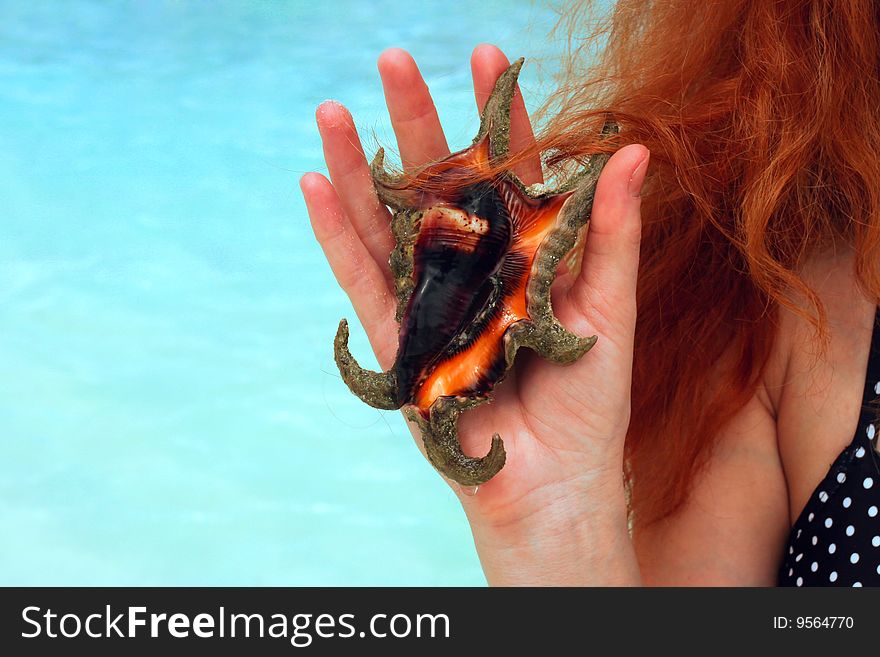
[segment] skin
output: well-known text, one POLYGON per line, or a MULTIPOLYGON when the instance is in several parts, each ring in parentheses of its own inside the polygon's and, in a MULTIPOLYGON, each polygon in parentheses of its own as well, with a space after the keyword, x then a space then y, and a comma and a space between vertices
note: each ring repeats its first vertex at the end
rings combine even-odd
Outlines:
MULTIPOLYGON (((832 460, 854 436, 875 307, 861 295, 852 279, 852 254, 841 248, 816 256, 805 272, 828 305, 832 348, 817 358, 813 337, 804 322, 783 310, 781 330, 762 387, 735 419, 720 431, 712 459, 696 482, 688 505, 661 524, 637 528, 635 542, 629 534, 622 478, 623 445, 629 422, 636 279, 640 236, 639 193, 650 156, 642 145, 628 145, 616 153, 605 167, 597 187, 590 230, 584 245, 584 268, 576 275, 561 273, 552 287, 553 308, 563 325, 575 334, 602 336, 587 357, 563 369, 525 352, 493 401, 462 416, 458 432, 465 454, 486 454, 493 431, 504 434, 509 463, 473 497, 453 485, 467 515, 487 580, 494 585, 772 584, 788 529, 832 460)), ((340 104, 329 101, 318 107, 317 120, 330 177, 307 173, 300 182, 315 233, 339 283, 348 294, 381 365, 387 370, 396 352, 395 293, 387 262, 393 243, 388 210, 376 198, 368 168, 351 116, 340 104)), ((379 70, 404 167, 411 168, 449 154, 433 102, 411 56, 394 48, 379 57, 379 70)), ((477 46, 471 60, 478 110, 509 61, 494 45, 477 46)), ((511 113, 511 149, 516 150, 533 138, 521 95, 516 94, 511 113)), ((527 184, 541 181, 540 164, 525 163, 516 173, 527 184)))
POLYGON ((774 585, 781 554, 790 529, 836 456, 852 441, 857 426, 876 307, 857 288, 853 274, 853 252, 841 246, 815 255, 807 264, 803 273, 822 299, 828 313, 830 339, 827 352, 820 354, 811 328, 804 320, 787 311, 782 312, 779 338, 772 351, 762 386, 738 416, 720 433, 712 460, 698 479, 687 506, 668 520, 638 532, 636 546, 645 582, 660 585, 774 585))

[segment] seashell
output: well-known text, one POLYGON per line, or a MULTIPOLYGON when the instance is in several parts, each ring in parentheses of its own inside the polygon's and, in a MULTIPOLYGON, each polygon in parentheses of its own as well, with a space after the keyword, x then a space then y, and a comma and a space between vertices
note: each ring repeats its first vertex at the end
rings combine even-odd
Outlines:
MULTIPOLYGON (((572 250, 589 221, 596 184, 607 154, 592 155, 584 169, 558 188, 549 191, 542 186, 526 187, 510 169, 492 177, 479 175, 508 157, 511 103, 523 62, 520 58, 499 77, 482 113, 479 131, 471 146, 426 166, 409 178, 390 175, 384 168, 384 153, 380 148, 370 167, 379 199, 393 211, 392 230, 396 244, 389 261, 396 285, 399 344, 395 363, 388 372, 378 373, 362 369, 348 350, 349 327, 345 319, 341 320, 334 343, 335 359, 345 384, 364 402, 379 409, 400 409, 418 425, 428 458, 440 473, 464 486, 477 486, 489 480, 504 466, 506 456, 502 440, 496 432, 487 455, 480 457, 465 456, 458 441, 457 422, 460 413, 488 401, 491 393, 512 366, 518 349, 526 346, 552 362, 566 364, 576 361, 592 347, 597 337, 580 337, 566 330, 553 315, 549 292, 559 264, 572 250)), ((617 128, 607 123, 605 132, 617 128)))

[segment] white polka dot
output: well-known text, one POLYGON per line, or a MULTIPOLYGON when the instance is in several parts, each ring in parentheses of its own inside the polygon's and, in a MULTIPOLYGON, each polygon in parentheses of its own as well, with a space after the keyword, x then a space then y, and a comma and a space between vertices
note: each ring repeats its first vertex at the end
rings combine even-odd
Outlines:
POLYGON ((872 546, 875 547, 880 547, 880 535, 875 535, 872 539, 872 546))
POLYGON ((861 446, 856 450, 855 456, 858 458, 862 458, 865 454, 865 448, 861 446))
POLYGON ((811 512, 808 516, 808 521, 810 521, 810 522, 814 519, 815 515, 815 514, 811 512))
POLYGON ((801 587, 803 583, 803 579, 802 577, 798 577, 796 581, 796 586, 801 587))
POLYGON ((803 557, 803 553, 799 553, 795 559, 796 562, 799 562, 803 557))
POLYGON ((851 586, 856 587, 862 587, 862 586, 861 582, 856 582, 851 586))
POLYGON ((866 430, 867 435, 870 440, 874 440, 873 439, 875 435, 875 427, 873 423, 869 424, 866 430))
POLYGON ((853 536, 855 529, 853 525, 848 525, 845 531, 847 536, 853 536))
POLYGON ((878 512, 878 508, 876 505, 872 505, 868 510, 868 516, 873 518, 877 516, 878 512))
POLYGON ((814 561, 811 565, 811 571, 813 572, 817 572, 818 568, 818 563, 814 561))
POLYGON ((850 557, 850 561, 852 564, 856 564, 859 560, 859 554, 855 552, 853 552, 850 557))
POLYGON ((879 575, 880 573, 880 565, 878 565, 876 571, 879 575))
POLYGON ((878 381, 875 385, 874 389, 875 393, 875 394, 880 395, 880 381, 878 381))
POLYGON ((846 479, 846 474, 841 472, 837 475, 837 479, 838 483, 844 483, 846 479))
POLYGON ((818 539, 818 537, 814 535, 812 538, 812 545, 817 545, 818 539))
POLYGON ((799 539, 802 534, 802 530, 800 529, 799 529, 796 535, 796 539, 799 539))
POLYGON ((828 494, 824 491, 820 491, 818 497, 821 502, 826 502, 828 498, 828 494))
POLYGON ((832 543, 828 546, 828 550, 829 554, 834 554, 836 550, 836 544, 832 543))
POLYGON ((793 568, 790 568, 788 574, 789 577, 793 576, 793 568))
POLYGON ((792 555, 793 553, 793 547, 790 546, 789 549, 789 554, 792 555))
POLYGON ((863 482, 863 487, 866 489, 870 489, 873 485, 873 479, 870 477, 866 477, 863 482))
POLYGON ((830 528, 831 527, 833 523, 833 519, 831 517, 827 517, 829 518, 826 518, 825 523, 824 522, 826 528, 830 528))
POLYGON ((852 502, 851 498, 847 496, 847 497, 844 498, 842 502, 842 506, 845 508, 849 508, 850 507, 852 502))
POLYGON ((832 571, 829 576, 829 581, 833 582, 837 581, 838 575, 836 571, 832 571))

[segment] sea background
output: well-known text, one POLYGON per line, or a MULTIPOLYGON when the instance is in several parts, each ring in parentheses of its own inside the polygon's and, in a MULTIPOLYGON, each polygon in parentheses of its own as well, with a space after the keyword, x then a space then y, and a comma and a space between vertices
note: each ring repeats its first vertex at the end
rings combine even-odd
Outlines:
MULTIPOLYGON (((260 2, 109 1, 25 2, 0 2, 0 585, 481 585, 485 583, 465 518, 454 495, 420 455, 398 414, 373 411, 350 394, 337 375, 330 348, 337 321, 354 315, 312 236, 297 180, 309 170, 326 171, 314 122, 315 105, 331 96, 351 108, 369 151, 379 142, 394 145, 374 61, 383 48, 399 45, 413 52, 432 90, 453 149, 465 146, 478 128, 467 60, 475 43, 495 42, 512 57, 527 56, 522 85, 530 109, 543 100, 535 64, 550 54, 547 35, 556 17, 550 5, 532 0, 260 2)), ((364 363, 373 363, 362 330, 354 328, 352 349, 364 363)))

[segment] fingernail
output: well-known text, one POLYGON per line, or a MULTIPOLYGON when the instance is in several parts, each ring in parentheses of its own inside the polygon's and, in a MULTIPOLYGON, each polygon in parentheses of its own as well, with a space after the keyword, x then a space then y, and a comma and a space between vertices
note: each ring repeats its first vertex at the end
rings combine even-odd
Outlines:
POLYGON ((646 172, 650 157, 648 153, 636 166, 633 170, 628 183, 628 191, 630 195, 636 198, 640 197, 641 189, 645 178, 646 172))

